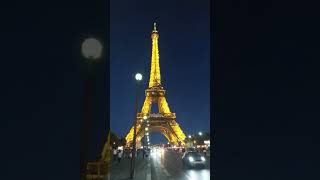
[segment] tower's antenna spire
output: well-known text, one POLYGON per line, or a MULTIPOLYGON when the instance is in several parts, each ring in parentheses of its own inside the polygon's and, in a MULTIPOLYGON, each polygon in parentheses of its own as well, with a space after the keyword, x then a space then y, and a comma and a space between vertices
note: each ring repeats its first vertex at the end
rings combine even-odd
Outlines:
POLYGON ((154 22, 154 27, 153 31, 156 32, 157 32, 156 26, 156 22, 154 22))
POLYGON ((149 88, 152 87, 156 86, 161 85, 161 78, 160 71, 159 58, 158 41, 159 36, 158 32, 156 28, 156 24, 154 21, 154 26, 153 30, 151 34, 152 44, 152 48, 151 63, 151 67, 149 84, 149 88))

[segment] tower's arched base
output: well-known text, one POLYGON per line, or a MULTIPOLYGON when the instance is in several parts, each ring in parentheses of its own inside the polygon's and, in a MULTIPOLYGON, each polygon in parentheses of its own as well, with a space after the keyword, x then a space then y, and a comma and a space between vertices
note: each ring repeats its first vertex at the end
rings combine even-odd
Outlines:
MULTIPOLYGON (((161 114, 150 114, 148 119, 149 123, 148 122, 149 126, 146 126, 147 122, 146 124, 143 119, 143 115, 140 113, 138 113, 137 124, 137 135, 136 142, 140 142, 142 138, 143 137, 144 137, 146 132, 144 128, 148 128, 148 132, 150 133, 154 132, 158 132, 164 135, 169 142, 174 145, 184 145, 185 143, 184 141, 186 137, 178 124, 175 119, 175 114, 173 113, 167 114, 167 116, 165 116, 161 114)), ((127 144, 129 147, 131 143, 132 145, 133 137, 133 126, 130 130, 130 131, 126 137, 127 144)))

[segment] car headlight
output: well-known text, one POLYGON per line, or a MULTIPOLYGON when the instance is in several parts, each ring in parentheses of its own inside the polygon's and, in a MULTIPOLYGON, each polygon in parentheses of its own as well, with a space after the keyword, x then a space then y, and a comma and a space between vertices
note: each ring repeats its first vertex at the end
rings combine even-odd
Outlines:
POLYGON ((201 160, 204 161, 205 161, 205 159, 202 155, 201 160))
POLYGON ((190 157, 188 158, 190 162, 193 162, 194 160, 194 158, 192 157, 190 157))

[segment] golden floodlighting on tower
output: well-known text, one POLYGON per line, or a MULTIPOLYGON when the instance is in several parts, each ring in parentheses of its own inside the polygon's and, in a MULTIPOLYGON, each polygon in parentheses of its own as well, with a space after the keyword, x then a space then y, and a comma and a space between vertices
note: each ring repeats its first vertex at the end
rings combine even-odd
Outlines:
MULTIPOLYGON (((173 145, 184 145, 185 143, 186 136, 179 125, 176 121, 176 114, 172 112, 169 107, 168 103, 166 99, 166 92, 162 86, 160 69, 159 46, 158 47, 159 35, 158 28, 155 22, 151 34, 152 45, 151 56, 150 77, 148 86, 145 91, 145 99, 141 110, 136 116, 137 119, 141 119, 146 121, 147 123, 145 127, 139 125, 136 130, 138 142, 142 138, 144 130, 147 134, 148 127, 164 135, 167 140, 173 145), (158 112, 153 114, 151 111, 153 103, 158 105, 158 112), (154 126, 159 126, 161 127, 154 128, 154 126), (148 124, 150 119, 151 123, 150 125, 148 124), (156 124, 153 122, 157 122, 156 124), (147 115, 147 117, 144 116, 147 115)), ((134 127, 131 127, 125 139, 128 145, 133 141, 134 127)), ((142 75, 137 75, 136 77, 137 81, 142 79, 142 75)))

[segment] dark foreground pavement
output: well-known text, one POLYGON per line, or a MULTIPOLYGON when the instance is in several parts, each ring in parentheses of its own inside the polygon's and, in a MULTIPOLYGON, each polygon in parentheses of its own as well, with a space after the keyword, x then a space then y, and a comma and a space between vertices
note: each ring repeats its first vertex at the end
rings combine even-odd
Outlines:
MULTIPOLYGON (((123 159, 119 162, 121 163, 116 162, 112 162, 110 166, 110 171, 109 180, 129 180, 130 178, 130 163, 131 163, 130 159, 123 159)), ((150 158, 144 158, 146 159, 138 158, 135 163, 135 173, 134 180, 151 180, 151 171, 150 158)))

